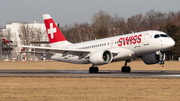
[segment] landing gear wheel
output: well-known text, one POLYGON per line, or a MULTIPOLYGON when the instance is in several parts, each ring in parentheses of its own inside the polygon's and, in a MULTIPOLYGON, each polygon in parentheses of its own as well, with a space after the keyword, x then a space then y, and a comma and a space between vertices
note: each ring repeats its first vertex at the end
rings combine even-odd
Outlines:
POLYGON ((98 67, 94 67, 94 73, 98 73, 99 70, 98 67))
POLYGON ((132 60, 126 60, 124 65, 121 69, 122 72, 125 73, 130 73, 131 69, 128 65, 127 67, 127 62, 130 62, 132 60))
POLYGON ((124 65, 121 69, 121 70, 124 74, 126 71, 126 67, 124 65))
POLYGON ((94 72, 94 68, 92 67, 89 68, 89 73, 93 73, 94 72))
POLYGON ((125 72, 130 73, 131 69, 128 65, 126 68, 127 71, 125 72))
POLYGON ((123 66, 121 69, 122 72, 125 73, 130 73, 131 69, 129 66, 123 66))
POLYGON ((99 70, 98 67, 90 67, 89 69, 89 73, 98 73, 99 70))

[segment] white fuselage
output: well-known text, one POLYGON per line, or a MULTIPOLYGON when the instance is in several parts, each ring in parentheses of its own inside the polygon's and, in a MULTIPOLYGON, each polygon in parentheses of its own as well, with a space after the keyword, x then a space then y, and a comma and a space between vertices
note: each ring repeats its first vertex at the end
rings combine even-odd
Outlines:
MULTIPOLYGON (((82 49, 87 50, 85 49, 91 50, 91 53, 89 55, 95 51, 102 50, 109 50, 109 51, 118 53, 113 58, 112 62, 120 61, 125 60, 132 59, 130 58, 141 56, 147 54, 153 53, 157 51, 164 51, 174 46, 174 40, 170 37, 161 37, 155 38, 155 35, 160 34, 166 35, 166 33, 159 31, 145 31, 136 33, 121 35, 108 38, 101 39, 90 41, 72 44, 67 45, 60 48, 69 49, 82 49)), ((82 64, 86 64, 90 63, 89 59, 87 58, 80 58, 79 56, 75 55, 67 54, 69 55, 64 55, 59 53, 55 53, 55 54, 49 57, 49 59, 55 60, 72 63, 82 64)))

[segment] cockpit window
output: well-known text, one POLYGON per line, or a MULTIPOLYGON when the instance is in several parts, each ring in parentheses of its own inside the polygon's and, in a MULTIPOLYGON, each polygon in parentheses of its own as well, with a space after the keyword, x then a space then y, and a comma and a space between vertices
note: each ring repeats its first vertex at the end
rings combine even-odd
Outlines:
POLYGON ((155 38, 159 38, 160 36, 161 35, 157 34, 153 37, 155 38))
POLYGON ((161 37, 171 37, 167 34, 160 34, 161 37))
POLYGON ((161 37, 168 37, 168 36, 164 34, 160 34, 161 37))
POLYGON ((167 37, 171 37, 167 34, 166 35, 167 37))
POLYGON ((154 37, 154 38, 165 37, 171 37, 167 34, 156 34, 154 37))

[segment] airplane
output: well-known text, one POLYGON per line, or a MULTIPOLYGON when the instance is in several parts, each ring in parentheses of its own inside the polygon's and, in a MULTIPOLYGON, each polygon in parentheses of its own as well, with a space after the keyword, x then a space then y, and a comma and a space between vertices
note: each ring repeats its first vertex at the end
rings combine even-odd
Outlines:
MULTIPOLYGON (((79 64, 92 64, 92 65, 89 69, 89 73, 98 73, 99 71, 98 67, 96 66, 108 64, 114 62, 125 61, 125 63, 123 67, 122 65, 121 71, 124 73, 129 73, 132 69, 126 64, 131 61, 131 59, 139 57, 142 58, 143 62, 148 65, 160 63, 158 64, 162 65, 164 64, 165 56, 165 51, 173 47, 175 44, 174 40, 167 34, 161 31, 153 30, 139 32, 122 35, 106 38, 83 42, 77 43, 72 43, 68 42, 56 25, 52 18, 49 14, 44 14, 43 17, 46 29, 51 47, 30 46, 22 45, 17 45, 10 43, 7 39, 3 39, 6 43, 12 46, 19 47, 28 48, 32 48, 36 50, 35 52, 45 54, 42 56, 47 59, 56 60, 58 61, 79 64)), ((27 51, 26 51, 25 53, 32 53, 27 51)))

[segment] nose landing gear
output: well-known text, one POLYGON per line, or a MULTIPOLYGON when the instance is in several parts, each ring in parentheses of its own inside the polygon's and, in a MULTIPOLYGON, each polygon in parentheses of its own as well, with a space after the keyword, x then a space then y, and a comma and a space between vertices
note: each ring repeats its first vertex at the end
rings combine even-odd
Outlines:
POLYGON ((164 58, 165 52, 161 51, 159 54, 159 64, 163 66, 162 67, 164 66, 164 58))

